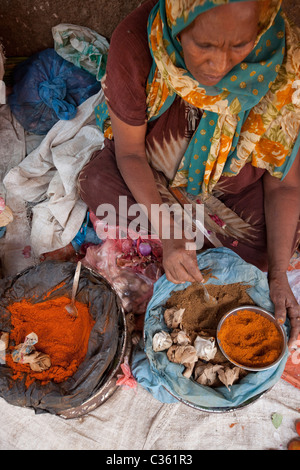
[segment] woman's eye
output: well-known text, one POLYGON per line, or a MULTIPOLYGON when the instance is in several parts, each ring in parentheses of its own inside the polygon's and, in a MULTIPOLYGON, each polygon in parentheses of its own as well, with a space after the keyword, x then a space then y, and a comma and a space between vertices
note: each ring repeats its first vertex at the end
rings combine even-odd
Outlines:
MULTIPOLYGON (((218 49, 218 46, 216 45, 211 44, 207 43, 198 43, 195 45, 199 48, 207 50, 208 49, 218 49)), ((249 46, 250 43, 248 42, 246 43, 242 43, 234 45, 231 46, 232 49, 236 50, 240 50, 244 49, 249 46)))
POLYGON ((248 43, 241 43, 243 44, 238 44, 233 46, 233 48, 237 49, 241 49, 244 48, 250 44, 248 43))

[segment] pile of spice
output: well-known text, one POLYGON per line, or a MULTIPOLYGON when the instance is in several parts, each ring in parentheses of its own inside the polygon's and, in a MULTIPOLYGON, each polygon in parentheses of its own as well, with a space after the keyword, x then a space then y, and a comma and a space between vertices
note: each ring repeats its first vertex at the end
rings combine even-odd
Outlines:
POLYGON ((200 384, 215 387, 223 384, 228 388, 247 374, 245 370, 230 363, 222 353, 216 341, 217 326, 223 315, 233 308, 255 304, 247 292, 248 286, 241 283, 236 283, 227 285, 205 284, 209 295, 213 297, 212 301, 207 300, 203 286, 198 283, 193 283, 185 289, 173 292, 165 305, 164 319, 169 332, 162 330, 157 332, 153 337, 152 346, 154 351, 166 351, 168 359, 172 362, 181 364, 185 366, 183 374, 186 378, 191 378, 200 384))
POLYGON ((56 383, 64 382, 75 373, 87 354, 89 340, 91 331, 95 323, 89 312, 88 306, 76 300, 75 304, 78 310, 78 317, 73 317, 65 310, 65 306, 70 303, 70 299, 63 296, 55 299, 49 299, 39 303, 33 303, 24 299, 7 307, 11 314, 11 321, 10 344, 6 356, 6 363, 13 371, 13 380, 20 380, 26 377, 25 385, 27 389, 31 383, 38 379, 44 385, 52 381, 56 383), (30 332, 35 332, 38 338, 37 350, 48 355, 51 360, 51 368, 42 372, 33 372, 28 364, 15 363, 11 356, 15 346, 20 345, 30 332))
POLYGON ((197 283, 193 283, 182 291, 175 291, 170 297, 166 303, 166 308, 184 308, 184 313, 182 321, 182 328, 188 333, 192 335, 200 331, 206 331, 214 336, 219 322, 223 316, 231 309, 245 305, 254 305, 254 302, 247 292, 250 286, 239 283, 224 285, 210 284, 206 284, 206 288, 208 292, 217 302, 207 302, 204 295, 204 291, 201 284, 197 283))
POLYGON ((277 360, 282 350, 283 342, 282 336, 274 324, 270 320, 259 314, 250 310, 244 309, 237 312, 237 314, 230 316, 225 320, 219 332, 219 337, 222 346, 226 354, 237 363, 247 367, 265 367, 277 360))

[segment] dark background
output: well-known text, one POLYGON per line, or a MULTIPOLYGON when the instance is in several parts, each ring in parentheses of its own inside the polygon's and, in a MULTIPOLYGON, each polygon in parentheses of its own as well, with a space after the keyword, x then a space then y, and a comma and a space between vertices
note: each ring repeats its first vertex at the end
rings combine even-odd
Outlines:
MULTIPOLYGON (((109 39, 117 24, 135 8, 146 0, 0 0, 0 41, 3 45, 7 57, 18 57, 23 56, 28 57, 34 53, 53 46, 51 28, 60 23, 69 23, 88 27, 109 39)), ((283 8, 291 19, 300 27, 300 0, 283 0, 283 8)))

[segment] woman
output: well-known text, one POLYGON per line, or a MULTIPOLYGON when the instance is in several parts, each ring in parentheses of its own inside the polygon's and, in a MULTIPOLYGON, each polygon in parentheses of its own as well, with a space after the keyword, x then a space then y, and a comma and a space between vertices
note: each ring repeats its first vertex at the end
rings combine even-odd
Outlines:
MULTIPOLYGON (((217 241, 231 248, 247 261, 268 272, 271 299, 274 303, 276 318, 283 323, 288 313, 292 327, 290 345, 294 343, 300 331, 300 308, 289 286, 286 273, 291 255, 299 242, 300 187, 300 169, 299 138, 300 112, 297 88, 300 72, 299 33, 291 28, 280 9, 280 0, 233 1, 223 0, 149 0, 122 22, 112 36, 106 74, 102 83, 107 103, 95 109, 99 125, 105 128, 108 139, 104 150, 94 155, 80 176, 81 196, 94 212, 100 204, 110 202, 118 205, 113 196, 126 195, 132 203, 143 204, 150 215, 152 205, 176 200, 204 204, 208 231, 215 231, 217 241)), ((159 225, 150 219, 162 240, 165 272, 168 279, 175 283, 203 280, 196 261, 196 250, 186 248, 187 236, 163 238, 163 222, 159 225)), ((205 248, 211 245, 206 238, 205 248)))

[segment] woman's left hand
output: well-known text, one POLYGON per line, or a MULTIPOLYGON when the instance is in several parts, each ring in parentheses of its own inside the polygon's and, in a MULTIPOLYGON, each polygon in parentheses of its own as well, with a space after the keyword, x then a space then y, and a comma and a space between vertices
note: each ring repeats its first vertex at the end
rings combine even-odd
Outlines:
POLYGON ((283 324, 288 316, 291 324, 291 330, 288 347, 299 346, 296 342, 300 333, 300 307, 292 291, 288 281, 287 274, 284 272, 272 274, 269 278, 270 296, 275 308, 275 318, 279 323, 283 324))

